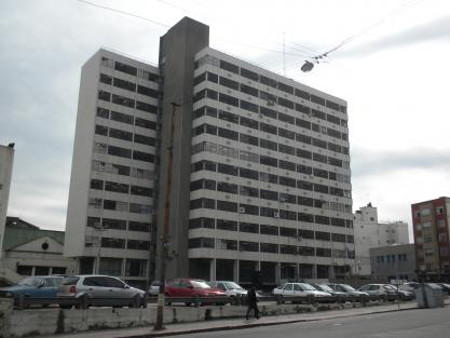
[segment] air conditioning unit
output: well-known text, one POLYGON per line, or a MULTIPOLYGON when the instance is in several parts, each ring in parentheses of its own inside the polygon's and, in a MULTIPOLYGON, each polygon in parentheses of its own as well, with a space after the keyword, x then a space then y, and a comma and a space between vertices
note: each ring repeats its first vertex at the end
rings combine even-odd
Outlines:
POLYGON ((286 197, 282 196, 279 198, 280 202, 286 202, 286 197))
POLYGON ((239 207, 238 210, 238 212, 242 214, 245 213, 245 208, 243 207, 239 207))
POLYGON ((275 106, 275 100, 271 99, 268 99, 267 101, 267 105, 270 106, 275 106))
POLYGON ((274 218, 279 218, 280 215, 279 212, 274 212, 274 216, 273 214, 274 218))

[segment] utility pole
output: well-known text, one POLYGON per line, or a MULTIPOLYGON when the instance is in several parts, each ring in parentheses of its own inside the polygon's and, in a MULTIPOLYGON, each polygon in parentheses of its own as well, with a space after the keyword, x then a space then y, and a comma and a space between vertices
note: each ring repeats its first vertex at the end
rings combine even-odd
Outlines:
POLYGON ((173 102, 172 103, 172 111, 170 133, 170 141, 168 149, 168 164, 167 171, 166 194, 164 209, 164 214, 162 234, 160 238, 161 242, 160 251, 160 284, 158 298, 157 315, 154 330, 164 330, 163 318, 164 310, 165 284, 166 262, 167 257, 168 235, 170 216, 170 202, 172 182, 173 152, 173 141, 175 129, 175 115, 177 108, 181 106, 173 102))

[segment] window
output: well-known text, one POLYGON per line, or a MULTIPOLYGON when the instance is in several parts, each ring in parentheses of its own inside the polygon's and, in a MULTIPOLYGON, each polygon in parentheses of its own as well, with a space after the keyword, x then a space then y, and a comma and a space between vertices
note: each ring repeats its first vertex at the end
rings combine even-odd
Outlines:
POLYGON ((101 73, 100 76, 100 82, 110 85, 112 84, 112 77, 108 75, 101 73))
POLYGON ((223 192, 237 194, 238 192, 238 186, 235 184, 233 184, 225 182, 218 182, 217 185, 217 190, 223 192))
POLYGON ((143 250, 148 251, 150 248, 150 243, 149 241, 135 240, 128 239, 127 242, 127 249, 139 250, 143 250))
POLYGON ((129 212, 134 213, 147 214, 151 214, 153 210, 153 208, 149 205, 142 204, 136 203, 130 203, 129 210, 129 212))
POLYGON ((128 230, 130 231, 134 231, 149 232, 150 230, 150 223, 142 222, 130 221, 129 223, 128 230))
POLYGON ((217 200, 217 210, 227 211, 232 212, 237 212, 238 210, 238 208, 237 203, 226 201, 217 200))
POLYGON ((126 230, 126 225, 128 223, 124 220, 114 219, 104 218, 102 224, 102 228, 107 229, 113 229, 122 230, 126 230))
POLYGON ((238 74, 239 74, 239 67, 235 65, 222 60, 220 60, 220 68, 233 73, 238 74))
POLYGON ((152 197, 153 195, 153 190, 152 188, 137 186, 133 186, 132 184, 130 192, 133 195, 141 196, 152 197))
POLYGON ((121 249, 125 248, 125 241, 124 239, 112 238, 107 238, 103 237, 101 241, 101 247, 110 248, 121 248, 121 249))
POLYGON ((312 159, 312 153, 309 151, 308 151, 301 149, 298 148, 297 147, 296 152, 297 157, 308 159, 312 159))
POLYGON ((136 101, 136 109, 146 112, 154 114, 158 114, 157 113, 158 108, 156 106, 146 103, 138 101, 136 101))
POLYGON ((292 171, 296 171, 296 167, 295 163, 289 162, 290 161, 279 160, 279 168, 292 171))
MULTIPOLYGON (((283 153, 291 155, 295 155, 296 153, 296 152, 295 148, 287 145, 281 144, 279 144, 279 151, 283 153)), ((295 167, 295 165, 293 166, 295 167)), ((295 170, 295 168, 293 169, 295 170)))
POLYGON ((297 230, 292 228, 282 227, 279 228, 280 234, 280 236, 289 237, 297 238, 297 230))
POLYGON ((267 243, 260 243, 260 252, 271 253, 278 253, 278 246, 277 244, 267 243))
POLYGON ((230 105, 237 107, 239 106, 239 100, 236 98, 232 96, 220 93, 219 96, 219 101, 224 103, 230 105))
POLYGON ((244 126, 258 130, 258 126, 260 124, 256 121, 255 120, 240 116, 240 124, 244 126))
POLYGON ((296 121, 296 125, 303 128, 310 130, 311 130, 312 126, 311 122, 307 121, 297 118, 296 121))
POLYGON ((317 231, 315 233, 315 239, 320 240, 326 241, 330 241, 331 238, 330 233, 317 231))
POLYGON ((130 124, 133 124, 134 120, 133 116, 114 111, 111 111, 111 120, 113 120, 119 122, 130 124))
POLYGON ((115 63, 115 67, 114 69, 128 74, 136 76, 137 74, 137 68, 124 64, 120 62, 116 61, 115 63))
POLYGON ((259 96, 258 91, 257 89, 250 86, 244 85, 246 84, 241 84, 240 88, 243 93, 257 97, 259 96))
POLYGON ((259 215, 259 207, 257 206, 252 205, 248 204, 239 204, 239 207, 238 212, 240 213, 252 215, 259 215))
POLYGON ((106 136, 107 136, 108 132, 108 127, 100 125, 96 125, 95 128, 95 134, 106 136))
POLYGON ((117 129, 111 128, 110 128, 109 132, 109 136, 113 138, 115 138, 128 141, 132 141, 133 135, 131 132, 129 132, 117 129))
POLYGON ((97 108, 97 116, 102 118, 109 119, 109 110, 104 108, 98 107, 97 108))
POLYGON ((289 115, 281 113, 278 113, 278 119, 283 122, 286 122, 291 124, 295 124, 295 118, 289 115))
POLYGON ((188 248, 192 249, 195 248, 214 248, 215 246, 214 242, 215 242, 214 238, 207 238, 201 237, 199 238, 193 238, 189 239, 188 246, 188 248))
POLYGON ((272 150, 277 151, 278 145, 276 142, 271 141, 264 138, 260 139, 260 147, 261 147, 272 150))
POLYGON ((241 177, 257 180, 259 179, 259 172, 257 171, 244 168, 240 168, 239 175, 241 177))
POLYGON ((142 135, 136 134, 134 134, 134 142, 137 143, 138 143, 151 146, 155 146, 156 142, 155 138, 142 135))
POLYGON ((242 251, 258 252, 259 250, 259 243, 255 242, 241 241, 239 241, 239 250, 242 251))
POLYGON ((120 95, 112 94, 112 102, 116 104, 131 108, 134 108, 135 106, 135 101, 132 99, 120 95))
POLYGON ((110 102, 111 98, 111 94, 110 93, 105 91, 99 90, 98 95, 98 99, 103 100, 109 102, 110 102))
POLYGON ((238 132, 231 130, 219 127, 218 130, 218 136, 237 141, 239 136, 238 132))
POLYGON ((106 183, 105 181, 105 191, 108 191, 122 193, 128 193, 129 187, 127 184, 122 184, 120 183, 107 181, 106 183))
POLYGON ((281 176, 279 178, 279 184, 282 185, 292 187, 296 187, 296 180, 292 178, 281 176))
POLYGON ((254 81, 258 81, 259 79, 259 75, 256 73, 251 71, 244 68, 241 68, 240 72, 242 76, 246 78, 254 81))
POLYGON ((110 155, 127 158, 131 158, 131 151, 132 150, 123 148, 112 146, 110 145, 108 148, 108 154, 110 155))
POLYGON ((278 235, 278 228, 277 226, 269 225, 265 225, 261 224, 260 227, 260 234, 273 235, 278 235))
POLYGON ((261 83, 271 87, 276 88, 277 86, 277 81, 276 81, 272 79, 261 75, 260 77, 260 81, 261 83))
POLYGON ((134 92, 136 91, 136 84, 132 83, 131 82, 116 78, 114 78, 114 86, 120 88, 134 92))
POLYGON ((253 223, 240 222, 239 225, 239 231, 241 232, 258 233, 259 233, 259 224, 253 223))
POLYGON ((283 128, 278 128, 278 132, 279 136, 281 136, 290 139, 295 140, 295 133, 291 131, 287 130, 283 128))
POLYGON ((219 119, 234 123, 238 124, 239 118, 236 114, 234 114, 223 110, 219 110, 219 115, 218 117, 219 119))
POLYGON ((239 90, 239 83, 236 81, 229 79, 225 77, 219 77, 219 84, 221 85, 237 91, 239 90))
POLYGON ((278 201, 278 193, 274 191, 268 190, 260 189, 260 197, 261 199, 265 199, 269 200, 278 201))
POLYGON ((276 167, 278 166, 278 162, 277 159, 272 157, 268 156, 261 155, 260 158, 260 164, 268 165, 269 166, 276 167))
POLYGON ((235 176, 239 176, 238 175, 239 168, 237 167, 225 164, 219 163, 218 166, 218 172, 221 173, 235 176))
POLYGON ((207 228, 214 229, 215 227, 215 219, 211 218, 205 218, 201 217, 203 218, 190 219, 189 222, 189 229, 202 228, 207 228))
POLYGON ((259 139, 256 137, 241 133, 240 136, 240 142, 246 143, 251 145, 258 146, 259 142, 259 139))
MULTIPOLYGON (((298 221, 308 222, 313 223, 314 221, 314 215, 309 214, 305 213, 298 213, 298 221)), ((304 237, 303 234, 302 237, 304 237)))
MULTIPOLYGON (((277 119, 277 112, 274 110, 260 106, 260 113, 265 116, 273 119, 277 119)), ((271 99, 267 99, 269 100, 271 99)), ((272 101, 268 101, 270 102, 272 101)))
MULTIPOLYGON (((280 245, 280 253, 283 254, 296 255, 297 253, 297 247, 293 245, 280 245)), ((297 286, 296 284, 295 286, 297 286)))
POLYGON ((290 109, 294 109, 294 103, 292 101, 279 97, 278 98, 278 104, 282 106, 290 109))
POLYGON ((236 231, 237 231, 237 222, 235 221, 218 219, 217 222, 217 229, 221 230, 236 231))
POLYGON ((263 182, 271 183, 276 184, 278 183, 278 176, 273 174, 270 174, 262 172, 260 174, 260 180, 263 182))
POLYGON ((135 150, 133 153, 133 159, 136 160, 153 163, 155 162, 155 156, 152 154, 147 153, 135 150))
POLYGON ((256 113, 258 113, 258 105, 252 103, 244 100, 240 100, 240 108, 256 113))
POLYGON ((264 123, 261 122, 260 125, 260 130, 264 132, 271 133, 269 134, 277 135, 277 127, 264 123))

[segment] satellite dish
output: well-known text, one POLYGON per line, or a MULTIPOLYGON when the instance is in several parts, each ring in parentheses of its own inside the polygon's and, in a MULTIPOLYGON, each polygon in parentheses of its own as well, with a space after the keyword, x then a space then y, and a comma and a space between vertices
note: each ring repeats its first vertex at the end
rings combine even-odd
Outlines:
POLYGON ((308 61, 305 60, 305 62, 301 68, 302 71, 304 72, 308 72, 312 70, 314 66, 314 64, 312 62, 308 61))

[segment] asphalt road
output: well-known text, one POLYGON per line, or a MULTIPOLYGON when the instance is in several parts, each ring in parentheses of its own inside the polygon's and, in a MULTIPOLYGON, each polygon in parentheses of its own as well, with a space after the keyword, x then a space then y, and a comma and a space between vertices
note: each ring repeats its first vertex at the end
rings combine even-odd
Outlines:
POLYGON ((301 337, 314 338, 431 338, 450 338, 450 306, 445 308, 427 309, 422 309, 376 314, 365 315, 345 318, 320 321, 257 327, 235 330, 231 330, 183 335, 183 337, 196 338, 228 338, 232 337, 241 338, 297 338, 301 337))

